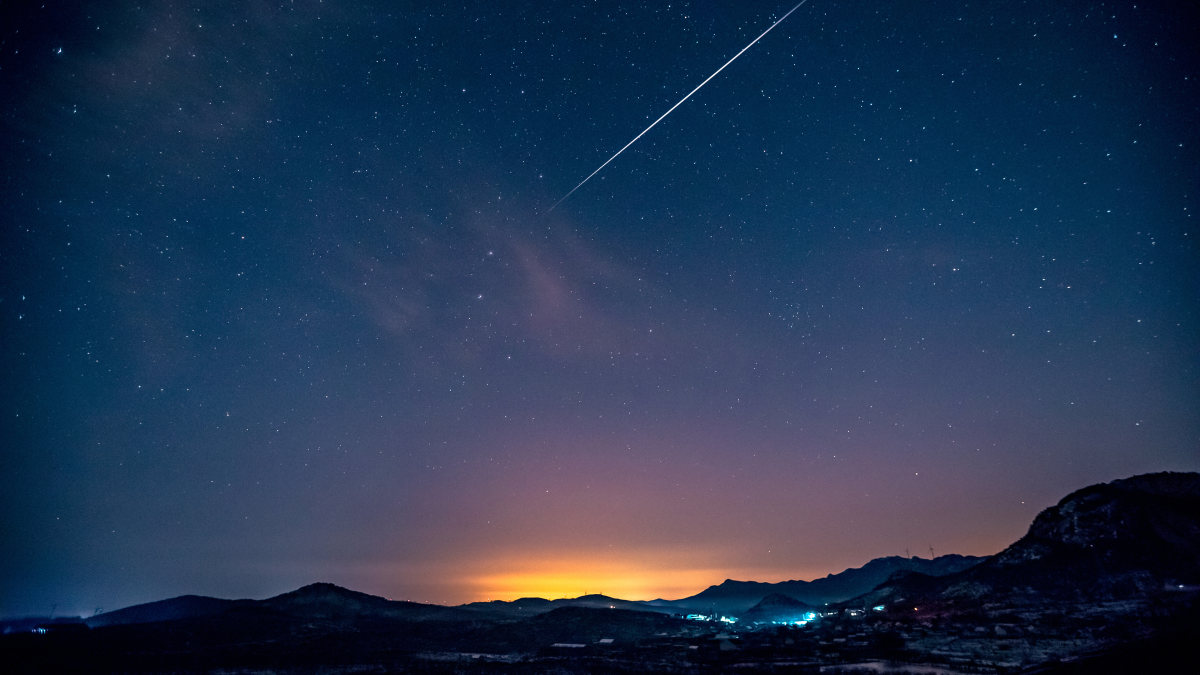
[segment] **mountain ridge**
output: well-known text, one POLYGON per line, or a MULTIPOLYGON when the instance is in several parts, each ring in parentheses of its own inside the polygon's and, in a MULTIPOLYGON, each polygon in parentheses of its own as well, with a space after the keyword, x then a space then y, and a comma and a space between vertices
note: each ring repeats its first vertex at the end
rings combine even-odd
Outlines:
POLYGON ((966 569, 983 561, 985 557, 949 554, 932 558, 889 556, 874 559, 857 568, 851 568, 810 581, 793 580, 773 583, 769 582, 727 580, 718 585, 711 586, 698 594, 670 602, 673 606, 713 608, 722 613, 738 614, 747 611, 765 597, 773 593, 780 593, 807 604, 817 606, 844 601, 868 592, 898 572, 917 572, 938 576, 966 569))
POLYGON ((892 574, 899 568, 941 569, 976 563, 977 557, 948 554, 934 559, 889 557, 875 559, 858 568, 852 568, 810 581, 795 580, 780 582, 739 581, 728 579, 695 595, 676 600, 628 600, 595 593, 576 597, 551 599, 530 597, 509 601, 480 601, 451 606, 390 599, 350 589, 328 582, 316 582, 260 600, 244 599, 226 599, 190 594, 131 606, 97 615, 84 621, 91 627, 213 617, 234 609, 270 610, 287 614, 305 614, 328 620, 368 614, 416 620, 459 617, 465 614, 516 617, 537 615, 563 607, 609 608, 672 614, 713 610, 735 614, 743 613, 772 594, 781 594, 809 606, 824 604, 831 595, 840 601, 875 587, 874 579, 888 569, 892 574), (816 583, 821 600, 814 602, 806 589, 816 583), (845 588, 858 588, 870 583, 858 593, 846 593, 845 588))
POLYGON ((1200 583, 1200 474, 1163 472, 1136 476, 1088 486, 1072 492, 1037 515, 1023 537, 993 556, 944 555, 933 558, 886 556, 818 579, 774 582, 727 580, 687 597, 674 600, 626 600, 601 594, 556 599, 524 598, 512 601, 489 601, 450 606, 394 600, 344 588, 328 582, 317 582, 261 600, 229 600, 192 594, 123 608, 85 620, 91 627, 211 617, 236 609, 252 608, 333 620, 368 614, 413 620, 477 617, 529 617, 563 607, 614 608, 665 613, 710 612, 735 616, 745 613, 770 596, 779 595, 811 607, 851 602, 874 604, 912 596, 968 599, 1009 586, 1060 594, 1065 587, 1081 593, 1079 579, 1143 588, 1176 579, 1188 585, 1200 583))
POLYGON ((1200 474, 1163 472, 1136 476, 1086 487, 1072 492, 1036 516, 1025 535, 1001 551, 969 569, 935 578, 913 575, 891 580, 853 601, 858 604, 932 602, 948 605, 974 602, 985 596, 992 600, 1019 601, 1021 597, 1110 600, 1151 592, 1171 585, 1200 586, 1200 474))
POLYGON ((20 672, 168 672, 265 670, 307 673, 323 668, 434 672, 470 662, 473 672, 510 672, 517 661, 567 672, 696 672, 696 667, 746 666, 745 672, 772 672, 783 661, 839 668, 874 661, 968 664, 982 672, 1063 673, 1107 666, 1109 656, 1160 657, 1162 664, 1190 662, 1200 633, 1200 474, 1148 474, 1082 488, 1036 515, 1025 535, 997 554, 981 559, 953 555, 931 560, 889 557, 809 582, 724 582, 699 593, 765 593, 741 613, 714 619, 709 604, 688 621, 689 608, 671 601, 626 601, 598 594, 552 600, 534 598, 448 607, 387 599, 321 581, 261 600, 226 600, 190 595, 128 607, 81 622, 40 623, 0 636, 0 661, 20 672), (817 608, 784 591, 787 586, 833 594, 862 585, 885 579, 857 597, 817 608), (1087 658, 1087 669, 1062 671, 1062 663, 1087 658))

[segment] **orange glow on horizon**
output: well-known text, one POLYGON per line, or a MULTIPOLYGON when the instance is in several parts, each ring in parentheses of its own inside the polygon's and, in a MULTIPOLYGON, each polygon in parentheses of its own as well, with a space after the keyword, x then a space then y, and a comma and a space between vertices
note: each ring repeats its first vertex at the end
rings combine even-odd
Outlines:
POLYGON ((513 561, 504 572, 473 576, 467 580, 473 594, 482 599, 511 601, 524 597, 537 597, 549 599, 572 598, 587 594, 600 594, 627 600, 673 599, 693 595, 722 580, 719 569, 679 569, 668 566, 649 565, 643 566, 613 561, 600 561, 593 559, 559 559, 550 561, 513 561))
POLYGON ((498 551, 480 552, 467 559, 443 559, 430 568, 405 570, 403 576, 421 578, 441 577, 444 582, 420 595, 404 594, 404 599, 447 604, 541 598, 550 600, 596 594, 627 600, 679 599, 689 597, 728 579, 774 583, 791 580, 812 580, 856 565, 851 564, 837 567, 814 566, 810 560, 798 561, 794 564, 756 565, 721 550, 676 545, 660 547, 631 545, 627 549, 609 548, 566 551, 530 546, 520 551, 498 551))

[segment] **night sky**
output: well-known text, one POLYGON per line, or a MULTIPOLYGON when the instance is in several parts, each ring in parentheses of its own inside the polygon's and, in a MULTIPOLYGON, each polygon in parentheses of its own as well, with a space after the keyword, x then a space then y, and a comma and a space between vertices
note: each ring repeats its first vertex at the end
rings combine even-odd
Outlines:
POLYGON ((791 2, 237 2, 6 2, 0 18, 0 214, 0 411, 0 614, 89 613, 182 594, 261 598, 321 580, 392 598, 443 603, 601 592, 631 599, 688 596, 724 579, 811 579, 885 555, 992 554, 1022 535, 1036 513, 1078 487, 1148 471, 1200 469, 1200 39, 1200 10, 1188 2, 854 2, 810 0, 558 207, 553 204, 793 6, 791 2))

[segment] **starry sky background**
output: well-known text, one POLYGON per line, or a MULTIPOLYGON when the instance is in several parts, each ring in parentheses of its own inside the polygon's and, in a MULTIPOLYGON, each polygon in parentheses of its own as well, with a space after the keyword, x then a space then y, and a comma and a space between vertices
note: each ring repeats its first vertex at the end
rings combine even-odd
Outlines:
POLYGON ((1189 2, 839 2, 811 0, 559 207, 548 207, 791 7, 787 2, 297 2, 5 3, 0 23, 3 243, 0 247, 0 378, 3 382, 0 614, 89 613, 186 593, 261 598, 321 579, 391 598, 443 603, 602 592, 632 599, 688 596, 724 579, 811 579, 885 555, 992 554, 1020 536, 1036 513, 1076 488, 1141 472, 1200 469, 1200 289, 1195 212, 1200 179, 1199 11, 1189 2))

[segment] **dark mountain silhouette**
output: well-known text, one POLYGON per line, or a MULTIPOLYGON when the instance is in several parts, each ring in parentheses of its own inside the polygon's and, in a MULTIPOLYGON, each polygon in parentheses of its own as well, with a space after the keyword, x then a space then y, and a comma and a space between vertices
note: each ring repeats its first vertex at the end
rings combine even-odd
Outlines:
POLYGON ((295 616, 330 619, 365 616, 385 617, 409 620, 443 620, 472 617, 472 613, 446 606, 405 601, 396 601, 348 589, 329 583, 314 583, 293 591, 261 601, 259 606, 295 616))
POLYGON ((118 610, 97 615, 85 621, 92 628, 111 625, 148 623, 218 615, 240 604, 254 602, 247 600, 230 600, 194 595, 184 595, 179 597, 132 606, 118 610))
POLYGON ((403 601, 395 601, 351 590, 328 583, 314 583, 286 593, 263 600, 230 600, 190 595, 130 607, 92 617, 85 622, 91 627, 212 618, 228 618, 232 614, 242 617, 249 615, 332 621, 368 617, 410 620, 446 620, 475 618, 479 612, 444 606, 403 601))
POLYGON ((418 604, 389 600, 385 598, 347 589, 330 583, 318 582, 261 601, 261 605, 286 611, 299 611, 312 614, 328 614, 390 612, 396 605, 405 606, 418 604))
POLYGON ((810 613, 819 611, 818 608, 781 593, 772 593, 738 617, 740 622, 775 622, 788 623, 812 618, 810 613))
POLYGON ((1077 490, 1038 515, 1023 538, 991 557, 883 558, 823 579, 769 583, 729 581, 679 601, 630 602, 598 594, 554 601, 536 598, 448 607, 390 600, 321 582, 263 600, 232 600, 187 596, 134 606, 64 626, 38 624, 0 636, 0 660, 9 672, 358 672, 544 672, 715 672, 736 665, 740 672, 772 672, 781 662, 839 666, 883 659, 966 667, 969 672, 1083 672, 1152 657, 1169 664, 1189 658, 1200 635, 1200 474, 1163 473, 1138 476, 1077 490), (740 617, 737 625, 680 619, 686 607, 740 617), (773 624, 794 622, 814 610, 823 615, 802 627, 773 624), (1057 660, 1076 660, 1072 671, 1057 660))
POLYGON ((1195 583, 1200 575, 1200 478, 1195 474, 1159 473, 1139 476, 1092 486, 1072 493, 1036 517, 1027 534, 990 560, 985 570, 1022 567, 1032 562, 1042 567, 1071 566, 1074 578, 1080 581, 1117 574, 1147 574, 1159 580, 1175 578, 1195 583))
POLYGON ((1112 600, 1180 585, 1187 587, 1200 584, 1200 474, 1162 473, 1149 474, 1092 486, 1071 493, 1055 505, 1039 513, 1024 537, 973 568, 936 578, 915 574, 894 579, 865 595, 859 603, 972 603, 987 597, 989 601, 1112 600))
POLYGON ((563 598, 552 600, 540 598, 524 598, 513 601, 496 601, 469 603, 459 608, 509 617, 527 617, 561 608, 576 607, 603 609, 620 609, 668 614, 679 614, 681 609, 669 604, 665 605, 642 601, 630 601, 599 594, 591 594, 572 598, 563 598))
POLYGON ((469 603, 459 607, 497 616, 514 617, 527 617, 547 612, 555 608, 555 602, 544 598, 530 597, 526 597, 511 601, 505 601, 499 600, 469 603))
POLYGON ((964 570, 985 559, 981 557, 952 554, 930 559, 894 556, 875 559, 860 568, 853 568, 812 581, 788 581, 773 583, 727 580, 719 585, 712 586, 696 595, 670 602, 672 606, 706 609, 711 608, 721 613, 740 615, 773 593, 779 593, 811 605, 821 605, 843 601, 863 594, 874 588, 898 572, 918 572, 932 576, 940 576, 964 570))

